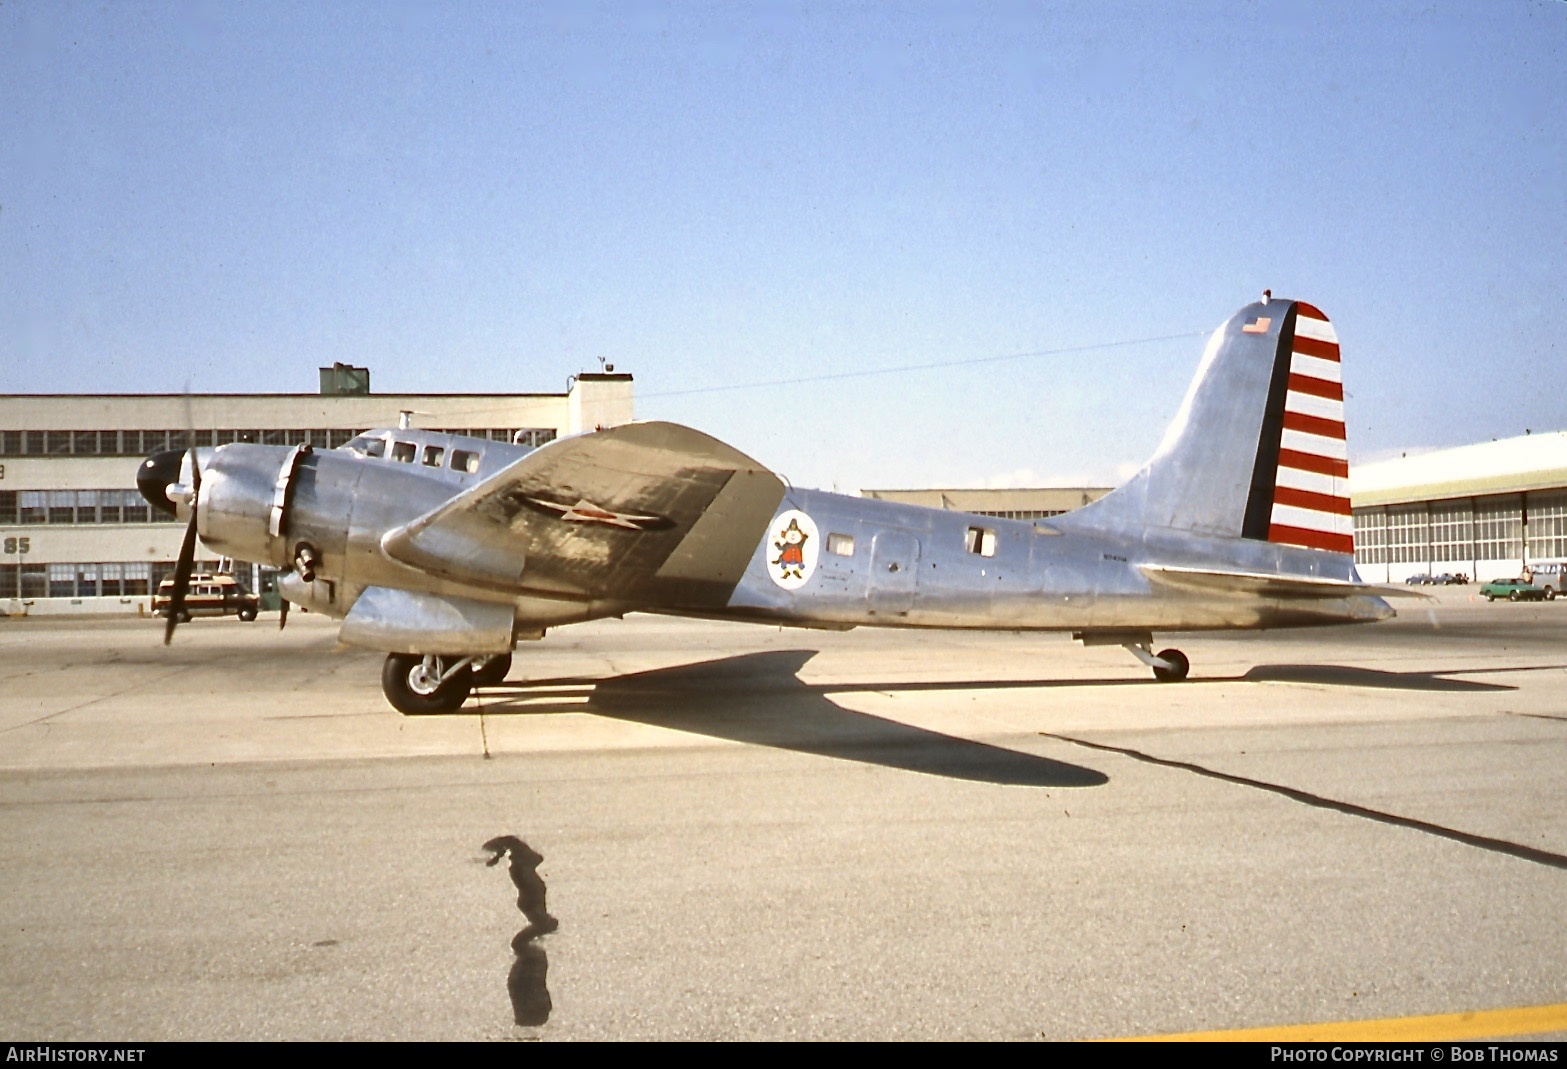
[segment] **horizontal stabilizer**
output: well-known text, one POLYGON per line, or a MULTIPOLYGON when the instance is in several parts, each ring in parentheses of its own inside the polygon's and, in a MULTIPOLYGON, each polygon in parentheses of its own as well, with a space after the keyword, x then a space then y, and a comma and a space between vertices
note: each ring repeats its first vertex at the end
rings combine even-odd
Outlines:
POLYGON ((1406 587, 1375 585, 1334 578, 1198 568, 1171 565, 1143 564, 1139 568, 1149 579, 1166 585, 1204 592, 1290 599, 1337 599, 1357 596, 1425 598, 1430 595, 1406 587))

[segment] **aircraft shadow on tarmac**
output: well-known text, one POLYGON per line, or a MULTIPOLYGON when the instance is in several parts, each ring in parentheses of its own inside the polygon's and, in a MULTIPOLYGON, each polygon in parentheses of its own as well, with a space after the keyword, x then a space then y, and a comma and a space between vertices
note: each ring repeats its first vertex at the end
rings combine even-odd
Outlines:
POLYGON ((945 734, 846 709, 825 696, 830 690, 879 691, 911 688, 864 685, 821 687, 800 680, 797 673, 817 651, 788 650, 761 652, 602 679, 558 679, 510 683, 482 690, 484 714, 584 711, 628 722, 662 727, 739 742, 849 760, 963 780, 1032 787, 1092 787, 1108 783, 1107 775, 1092 769, 945 734))
POLYGON ((1520 671, 1526 669, 1445 669, 1441 671, 1410 671, 1400 672, 1339 665, 1281 664, 1255 666, 1238 679, 1250 682, 1282 682, 1366 688, 1455 693, 1509 691, 1517 690, 1517 686, 1448 678, 1456 674, 1478 674, 1497 671, 1520 671))

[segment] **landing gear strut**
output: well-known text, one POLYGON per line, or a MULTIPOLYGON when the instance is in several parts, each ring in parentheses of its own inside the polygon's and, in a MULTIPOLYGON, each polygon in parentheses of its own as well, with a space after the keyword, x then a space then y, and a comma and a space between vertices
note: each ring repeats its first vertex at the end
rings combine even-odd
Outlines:
POLYGON ((472 685, 476 687, 494 686, 504 682, 512 666, 513 655, 508 653, 483 659, 475 659, 471 668, 472 685))
POLYGON ((1185 679, 1188 675, 1190 664, 1188 659, 1180 650, 1171 648, 1160 651, 1157 655, 1152 653, 1150 643, 1126 643, 1125 648, 1153 670, 1155 677, 1162 682, 1177 682, 1185 679))
POLYGON ((406 715, 422 715, 452 712, 461 706, 469 694, 474 682, 473 657, 463 658, 401 654, 389 654, 383 666, 382 676, 383 692, 391 705, 406 715))

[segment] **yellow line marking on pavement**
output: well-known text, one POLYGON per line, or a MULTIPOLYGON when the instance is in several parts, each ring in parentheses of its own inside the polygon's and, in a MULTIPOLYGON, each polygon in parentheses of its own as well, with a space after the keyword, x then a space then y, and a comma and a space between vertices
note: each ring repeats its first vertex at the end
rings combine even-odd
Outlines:
POLYGON ((1567 1003, 1420 1016, 1130 1037, 1112 1041, 1293 1042, 1427 1042, 1509 1037, 1554 1032, 1567 1032, 1567 1003))

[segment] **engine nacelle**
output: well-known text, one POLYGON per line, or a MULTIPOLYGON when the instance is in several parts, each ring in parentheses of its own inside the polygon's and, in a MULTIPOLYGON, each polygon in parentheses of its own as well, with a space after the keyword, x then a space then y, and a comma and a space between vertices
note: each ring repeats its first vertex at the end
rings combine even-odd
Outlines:
POLYGON ((339 639, 345 643, 393 653, 448 655, 496 655, 510 652, 513 646, 513 607, 508 603, 497 603, 447 595, 414 592, 387 587, 369 586, 358 596, 340 628, 339 639))

